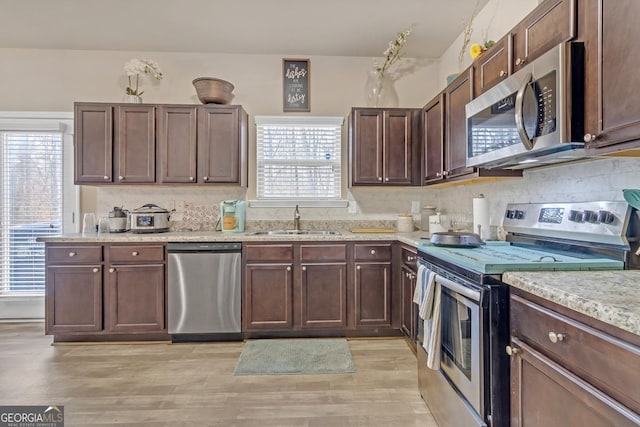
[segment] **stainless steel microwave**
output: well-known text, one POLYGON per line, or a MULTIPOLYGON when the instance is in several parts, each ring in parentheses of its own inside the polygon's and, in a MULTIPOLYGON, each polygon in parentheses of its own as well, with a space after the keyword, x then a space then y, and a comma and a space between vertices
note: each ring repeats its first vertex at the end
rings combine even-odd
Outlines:
POLYGON ((585 155, 583 140, 584 118, 584 51, 582 43, 563 43, 550 50, 466 105, 467 129, 467 165, 486 168, 520 169, 579 159, 585 155))

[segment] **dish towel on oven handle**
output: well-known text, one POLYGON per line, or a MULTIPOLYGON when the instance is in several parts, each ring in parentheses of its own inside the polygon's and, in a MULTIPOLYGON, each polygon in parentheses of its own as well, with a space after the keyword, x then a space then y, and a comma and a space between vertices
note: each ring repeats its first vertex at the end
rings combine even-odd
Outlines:
POLYGON ((440 285, 435 282, 436 273, 432 271, 423 265, 419 265, 418 270, 416 287, 413 298, 413 302, 419 305, 419 317, 424 321, 424 338, 423 346, 427 353, 427 367, 435 370, 439 369, 440 363, 441 328, 440 327, 440 285))

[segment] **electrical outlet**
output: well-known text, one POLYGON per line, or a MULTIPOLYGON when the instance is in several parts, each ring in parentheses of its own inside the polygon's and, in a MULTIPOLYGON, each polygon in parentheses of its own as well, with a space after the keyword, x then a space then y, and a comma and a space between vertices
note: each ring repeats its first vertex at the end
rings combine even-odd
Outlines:
POLYGON ((353 200, 352 200, 348 202, 348 213, 352 214, 356 214, 357 212, 357 202, 353 200))
POLYGON ((421 212, 420 209, 420 201, 412 201, 411 204, 411 213, 415 214, 419 214, 421 212))

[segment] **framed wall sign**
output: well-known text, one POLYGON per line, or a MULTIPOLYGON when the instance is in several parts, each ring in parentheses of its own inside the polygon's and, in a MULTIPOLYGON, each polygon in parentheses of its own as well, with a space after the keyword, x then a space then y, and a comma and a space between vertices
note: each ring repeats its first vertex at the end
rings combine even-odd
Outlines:
POLYGON ((283 59, 283 112, 310 112, 310 64, 309 59, 283 59))

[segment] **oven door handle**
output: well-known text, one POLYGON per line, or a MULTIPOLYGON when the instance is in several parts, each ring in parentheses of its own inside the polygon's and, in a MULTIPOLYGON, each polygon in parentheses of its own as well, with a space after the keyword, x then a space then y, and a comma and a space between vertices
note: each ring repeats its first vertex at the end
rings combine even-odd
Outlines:
POLYGON ((516 96, 515 105, 515 121, 516 127, 522 143, 527 150, 532 150, 534 145, 532 139, 528 136, 525 128, 524 119, 524 96, 527 88, 533 79, 532 73, 528 73, 523 84, 518 91, 516 96))
POLYGON ((462 295, 479 304, 480 300, 480 292, 468 287, 452 281, 440 275, 436 275, 435 281, 446 288, 450 289, 452 291, 462 295))

